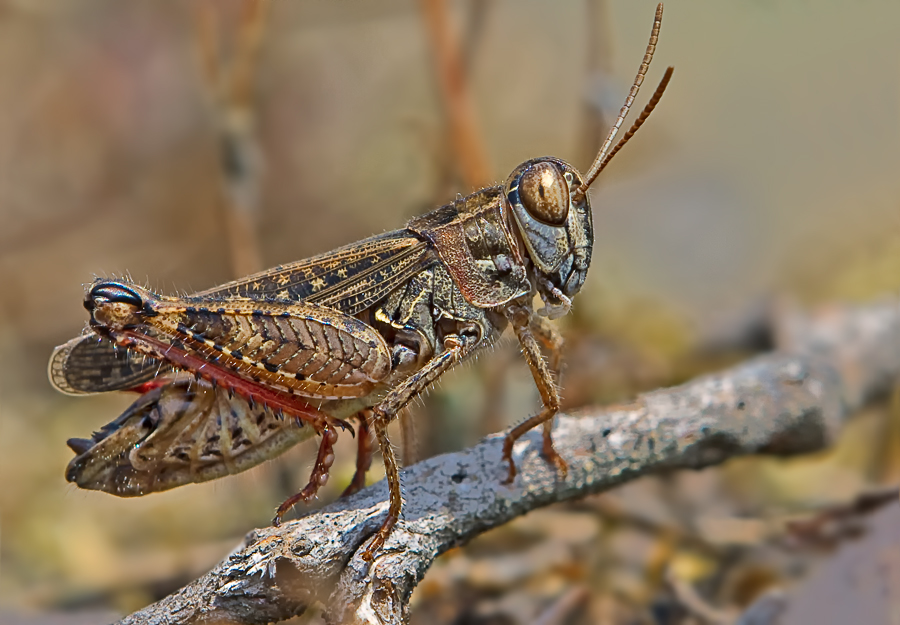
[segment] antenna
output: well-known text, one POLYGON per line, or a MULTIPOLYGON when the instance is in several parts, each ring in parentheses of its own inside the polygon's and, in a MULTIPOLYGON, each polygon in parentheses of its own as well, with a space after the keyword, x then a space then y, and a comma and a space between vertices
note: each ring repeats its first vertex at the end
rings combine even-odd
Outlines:
POLYGON ((631 127, 610 152, 606 156, 600 164, 597 170, 597 176, 612 159, 615 154, 620 150, 645 122, 660 100, 674 72, 674 67, 670 66, 667 69, 663 77, 651 98, 631 127))
POLYGON ((663 4, 659 3, 657 7, 654 21, 650 37, 643 60, 624 104, 618 116, 600 150, 586 174, 583 182, 576 190, 575 194, 576 198, 585 195, 589 187, 611 158, 644 122, 649 114, 657 104, 673 72, 673 68, 669 68, 650 102, 632 127, 611 152, 609 151, 620 128, 624 122, 644 80, 655 51, 660 31, 663 12, 663 4))

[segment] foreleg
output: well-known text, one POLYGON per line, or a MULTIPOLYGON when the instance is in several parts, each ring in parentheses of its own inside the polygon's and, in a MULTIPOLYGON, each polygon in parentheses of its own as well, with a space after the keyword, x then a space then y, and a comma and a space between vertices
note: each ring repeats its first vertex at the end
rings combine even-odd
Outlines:
POLYGON ((512 456, 513 447, 516 441, 529 430, 538 425, 543 425, 543 442, 542 451, 545 458, 554 464, 564 477, 567 473, 567 465, 560 455, 554 449, 551 436, 552 420, 559 410, 560 399, 552 369, 559 370, 559 349, 563 341, 554 328, 545 320, 532 314, 527 308, 518 305, 508 306, 505 312, 519 341, 525 358, 541 396, 543 408, 540 412, 514 427, 507 435, 504 441, 502 458, 509 463, 509 473, 504 483, 509 484, 514 480, 517 472, 512 456), (551 355, 551 363, 549 367, 541 352, 540 343, 545 343, 551 355))

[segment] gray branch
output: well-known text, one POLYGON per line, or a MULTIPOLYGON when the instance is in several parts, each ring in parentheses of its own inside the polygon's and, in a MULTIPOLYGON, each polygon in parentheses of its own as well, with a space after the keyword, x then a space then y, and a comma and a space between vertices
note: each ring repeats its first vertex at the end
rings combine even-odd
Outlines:
POLYGON ((887 391, 900 371, 900 304, 894 301, 862 308, 835 308, 810 318, 792 314, 777 323, 779 351, 679 386, 644 394, 631 405, 605 408, 595 407, 560 417, 554 435, 557 448, 569 464, 569 475, 564 481, 539 457, 539 434, 524 437, 514 451, 520 474, 511 487, 501 485, 506 469, 500 460, 502 435, 492 435, 470 449, 425 460, 403 471, 405 503, 403 518, 371 566, 359 558, 360 548, 379 525, 386 511, 387 490, 383 482, 282 527, 252 531, 243 545, 210 572, 170 596, 120 621, 124 624, 263 623, 284 620, 320 604, 329 623, 402 623, 411 592, 439 554, 485 531, 542 506, 605 491, 642 475, 682 468, 702 468, 748 453, 798 454, 817 450, 830 443, 845 419, 869 399, 887 391))

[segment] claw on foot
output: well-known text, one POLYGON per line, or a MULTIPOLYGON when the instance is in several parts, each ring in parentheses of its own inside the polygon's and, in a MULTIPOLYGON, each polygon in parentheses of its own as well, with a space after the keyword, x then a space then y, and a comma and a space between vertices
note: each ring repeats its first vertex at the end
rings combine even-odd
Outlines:
POLYGON ((547 462, 553 464, 558 472, 559 472, 564 480, 568 474, 568 467, 567 463, 551 446, 549 450, 545 448, 542 452, 542 455, 547 462))
POLYGON ((509 467, 506 479, 502 481, 502 485, 508 485, 513 483, 517 474, 517 470, 512 455, 513 445, 515 441, 509 433, 504 440, 501 462, 508 462, 509 467))
MULTIPOLYGON (((545 434, 542 449, 542 457, 548 462, 552 464, 561 475, 564 480, 568 476, 568 467, 567 463, 555 449, 549 434, 545 434)), ((517 474, 517 469, 512 456, 513 446, 515 442, 511 435, 507 435, 504 441, 502 457, 501 462, 507 462, 509 467, 506 479, 502 481, 502 485, 509 485, 513 483, 517 474)))
POLYGON ((329 420, 335 425, 345 431, 349 430, 351 436, 355 438, 356 434, 354 427, 347 420, 333 418, 329 420))
POLYGON ((363 552, 361 556, 364 561, 371 562, 374 558, 375 554, 383 545, 388 536, 398 520, 396 516, 389 514, 382 525, 372 539, 370 543, 363 552))
POLYGON ((508 463, 509 467, 507 476, 501 483, 504 485, 509 485, 513 483, 517 474, 517 469, 514 461, 511 456, 507 457, 506 456, 502 459, 508 463))
POLYGON ((561 473, 563 480, 568 476, 568 466, 566 462, 555 449, 552 442, 549 431, 545 431, 542 449, 542 455, 546 461, 553 464, 559 473, 561 473))

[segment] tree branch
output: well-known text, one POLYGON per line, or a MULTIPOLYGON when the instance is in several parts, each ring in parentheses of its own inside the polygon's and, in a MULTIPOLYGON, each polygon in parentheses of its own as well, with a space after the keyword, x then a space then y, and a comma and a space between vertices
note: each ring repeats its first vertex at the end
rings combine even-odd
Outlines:
POLYGON ((502 435, 493 435, 468 450, 435 457, 407 468, 402 475, 406 502, 403 518, 371 566, 360 559, 359 548, 380 523, 387 506, 387 491, 383 482, 282 527, 260 529, 247 536, 245 544, 207 574, 167 598, 124 619, 119 623, 267 623, 295 616, 317 601, 324 604, 329 623, 390 623, 403 621, 409 596, 437 555, 487 530, 540 507, 607 490, 648 473, 715 465, 735 456, 760 453, 794 454, 814 451, 828 444, 846 417, 872 397, 887 391, 900 371, 900 305, 893 301, 864 308, 835 308, 814 317, 790 316, 776 328, 782 349, 714 375, 705 376, 678 387, 647 393, 628 406, 586 409, 577 416, 561 416, 554 433, 557 448, 570 464, 568 478, 563 480, 539 457, 539 432, 523 438, 515 449, 520 475, 511 487, 500 485, 507 469, 500 463, 502 435))

